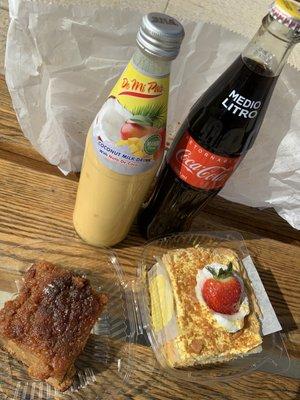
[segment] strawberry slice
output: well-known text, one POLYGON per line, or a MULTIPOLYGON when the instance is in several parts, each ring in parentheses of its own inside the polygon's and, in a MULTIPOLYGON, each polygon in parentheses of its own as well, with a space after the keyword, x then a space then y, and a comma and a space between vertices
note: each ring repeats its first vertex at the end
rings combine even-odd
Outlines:
POLYGON ((226 314, 230 315, 236 313, 239 309, 240 304, 241 300, 242 291, 242 287, 241 283, 237 277, 233 273, 233 267, 231 261, 226 269, 220 269, 218 273, 212 268, 208 267, 208 269, 214 277, 206 279, 203 285, 202 290, 202 295, 208 307, 214 311, 219 313, 226 314))

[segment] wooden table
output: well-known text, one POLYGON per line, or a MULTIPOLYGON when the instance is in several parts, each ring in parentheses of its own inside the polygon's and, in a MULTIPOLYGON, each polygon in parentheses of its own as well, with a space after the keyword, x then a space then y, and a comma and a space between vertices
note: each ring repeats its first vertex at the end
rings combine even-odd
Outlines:
MULTIPOLYGON (((300 292, 300 269, 299 233, 293 229, 272 210, 258 210, 216 198, 201 214, 193 228, 200 230, 207 229, 223 230, 236 229, 242 233, 285 332, 285 338, 291 357, 291 369, 281 376, 259 371, 255 372, 230 382, 221 382, 210 385, 178 382, 173 378, 163 377, 154 360, 152 350, 143 344, 135 345, 137 355, 140 359, 140 371, 136 372, 133 381, 128 385, 120 385, 119 394, 111 397, 117 399, 237 399, 300 399, 299 384, 296 377, 299 372, 299 358, 300 292)), ((66 240, 81 245, 73 229, 72 222, 72 214, 77 186, 78 176, 72 174, 67 177, 63 176, 56 167, 48 164, 31 146, 22 134, 16 118, 6 86, 4 78, 0 77, 0 245, 12 248, 32 240, 66 240)), ((127 278, 136 276, 136 260, 140 253, 140 246, 144 243, 134 226, 127 239, 114 249, 123 266, 127 278)), ((2 265, 2 278, 0 282, 0 290, 13 290, 10 280, 5 278, 2 265)), ((65 398, 84 399, 78 392, 65 398)), ((88 399, 101 399, 92 391, 88 399)), ((13 391, 5 393, 8 399, 13 399, 13 391)), ((12 271, 7 267, 7 276, 13 275, 16 271, 12 271)), ((111 375, 111 388, 114 384, 114 377, 111 375)), ((6 397, 1 393, 1 400, 6 397)))

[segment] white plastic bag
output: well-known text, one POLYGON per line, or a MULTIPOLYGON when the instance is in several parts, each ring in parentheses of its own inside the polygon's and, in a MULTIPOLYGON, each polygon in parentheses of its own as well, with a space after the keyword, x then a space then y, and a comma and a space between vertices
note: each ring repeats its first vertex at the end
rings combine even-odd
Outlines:
MULTIPOLYGON (((69 5, 50 4, 42 1, 9 0, 11 20, 8 33, 5 68, 7 83, 22 130, 33 145, 49 162, 56 165, 65 173, 80 170, 86 134, 92 121, 132 54, 135 46, 135 37, 143 14, 137 11, 107 8, 81 0, 69 5)), ((271 206, 295 228, 300 228, 300 73, 291 67, 286 66, 277 84, 263 125, 254 146, 221 193, 225 198, 251 206, 264 207, 271 206)), ((215 25, 183 21, 186 35, 180 55, 173 65, 172 73, 168 131, 172 137, 188 112, 189 108, 203 92, 226 68, 246 45, 246 39, 215 25)))

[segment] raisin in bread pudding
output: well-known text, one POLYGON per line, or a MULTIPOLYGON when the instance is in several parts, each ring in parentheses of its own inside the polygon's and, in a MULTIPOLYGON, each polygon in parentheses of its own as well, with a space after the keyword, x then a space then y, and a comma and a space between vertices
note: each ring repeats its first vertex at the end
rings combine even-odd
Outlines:
POLYGON ((0 313, 0 345, 14 357, 28 366, 28 373, 32 378, 44 380, 60 391, 66 391, 72 384, 75 371, 74 362, 85 346, 93 326, 99 317, 107 302, 106 294, 96 292, 92 288, 88 279, 67 271, 47 262, 43 262, 32 265, 25 274, 22 287, 18 295, 15 299, 6 302, 0 313))
POLYGON ((160 336, 161 349, 168 364, 172 367, 185 367, 224 362, 253 353, 260 352, 262 340, 260 322, 258 316, 260 312, 251 284, 244 268, 239 262, 237 254, 233 250, 226 248, 193 247, 168 251, 156 264, 155 279, 150 277, 153 271, 149 273, 149 281, 152 321, 158 338, 160 336), (165 278, 163 286, 159 283, 160 288, 154 282, 159 282, 164 274, 165 278), (159 308, 157 296, 160 292, 160 303, 159 308), (173 316, 169 310, 173 310, 173 316))

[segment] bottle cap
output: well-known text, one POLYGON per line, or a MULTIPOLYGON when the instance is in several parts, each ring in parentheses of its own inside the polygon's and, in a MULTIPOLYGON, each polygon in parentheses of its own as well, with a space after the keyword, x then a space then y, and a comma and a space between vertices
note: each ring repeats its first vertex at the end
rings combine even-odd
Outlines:
POLYGON ((153 12, 148 14, 143 17, 141 25, 137 35, 137 43, 144 51, 152 55, 168 60, 172 60, 176 58, 179 52, 181 43, 184 37, 184 28, 177 20, 172 17, 162 13, 153 12))
POLYGON ((272 4, 270 8, 270 13, 272 17, 296 32, 300 32, 300 0, 275 0, 272 4))

